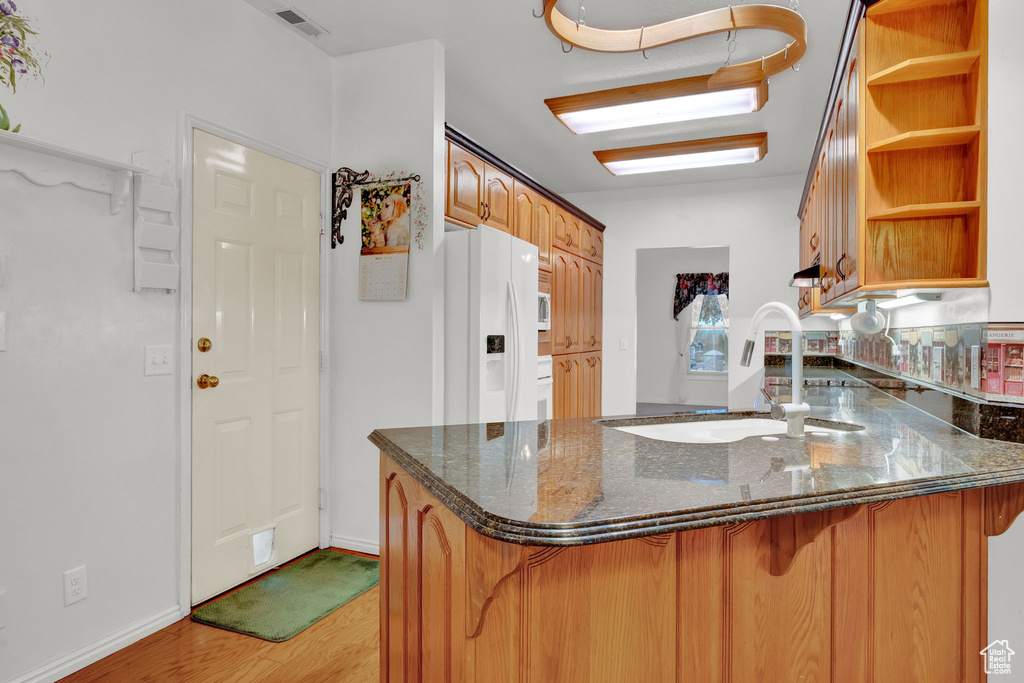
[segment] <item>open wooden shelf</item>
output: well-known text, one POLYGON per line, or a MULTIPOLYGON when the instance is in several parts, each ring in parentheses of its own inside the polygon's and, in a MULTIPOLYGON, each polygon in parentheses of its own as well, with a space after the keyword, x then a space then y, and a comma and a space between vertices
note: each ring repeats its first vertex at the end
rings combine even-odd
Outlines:
POLYGON ((875 153, 948 146, 964 144, 970 142, 980 134, 981 126, 977 125, 955 127, 913 131, 894 136, 868 145, 867 149, 868 153, 875 153))
POLYGON ((933 7, 940 7, 956 3, 959 0, 884 0, 871 7, 871 15, 873 18, 889 14, 911 10, 933 7))
POLYGON ((918 204, 900 206, 873 212, 867 216, 867 220, 876 221, 917 218, 957 216, 970 214, 979 210, 981 206, 981 201, 963 201, 959 202, 949 202, 918 204))
POLYGON ((867 86, 877 86, 921 80, 961 75, 968 73, 981 57, 981 51, 974 50, 962 52, 909 59, 868 77, 867 86))

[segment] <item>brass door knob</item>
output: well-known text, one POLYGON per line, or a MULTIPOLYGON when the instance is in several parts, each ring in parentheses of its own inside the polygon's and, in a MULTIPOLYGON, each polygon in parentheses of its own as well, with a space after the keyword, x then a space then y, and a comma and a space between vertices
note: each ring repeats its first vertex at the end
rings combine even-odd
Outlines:
POLYGON ((219 377, 209 375, 204 373, 197 378, 197 385, 200 389, 213 388, 217 387, 219 384, 219 377))
POLYGON ((207 352, 212 348, 212 344, 211 340, 205 337, 203 337, 198 340, 197 345, 198 350, 203 353, 207 352))

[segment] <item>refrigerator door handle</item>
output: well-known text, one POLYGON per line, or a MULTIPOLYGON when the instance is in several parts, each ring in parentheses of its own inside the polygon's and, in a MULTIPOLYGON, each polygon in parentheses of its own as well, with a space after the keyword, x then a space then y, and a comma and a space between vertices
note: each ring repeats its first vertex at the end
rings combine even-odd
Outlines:
POLYGON ((520 390, 521 358, 520 320, 517 290, 514 281, 508 280, 508 292, 510 303, 510 312, 512 320, 511 333, 510 366, 513 380, 510 384, 510 394, 507 407, 508 421, 514 421, 518 408, 520 390))
POLYGON ((511 423, 514 413, 514 398, 516 375, 514 366, 515 334, 516 326, 515 321, 513 287, 513 283, 510 279, 507 283, 507 296, 509 327, 509 347, 506 354, 508 361, 509 381, 507 385, 506 396, 506 421, 511 423))

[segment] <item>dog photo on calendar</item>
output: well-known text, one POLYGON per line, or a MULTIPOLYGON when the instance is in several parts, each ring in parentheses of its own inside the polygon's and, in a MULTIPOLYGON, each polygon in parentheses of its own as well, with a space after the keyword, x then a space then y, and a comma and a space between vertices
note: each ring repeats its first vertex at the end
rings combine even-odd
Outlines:
POLYGON ((411 185, 407 183, 400 185, 387 185, 362 188, 361 193, 362 246, 361 253, 366 254, 408 252, 411 239, 410 217, 411 185))
POLYGON ((401 300, 407 297, 407 277, 411 238, 411 217, 412 187, 410 183, 398 184, 387 184, 364 187, 360 190, 361 237, 359 294, 360 300, 377 301, 401 300))

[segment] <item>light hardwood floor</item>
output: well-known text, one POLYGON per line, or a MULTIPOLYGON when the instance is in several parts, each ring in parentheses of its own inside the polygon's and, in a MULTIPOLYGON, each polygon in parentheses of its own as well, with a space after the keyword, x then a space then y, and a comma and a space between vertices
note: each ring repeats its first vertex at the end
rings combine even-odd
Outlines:
POLYGON ((95 681, 134 682, 154 681, 287 683, 292 681, 352 683, 375 682, 379 680, 379 587, 374 587, 291 639, 282 643, 274 643, 196 623, 186 618, 64 679, 61 683, 82 683, 95 681))

